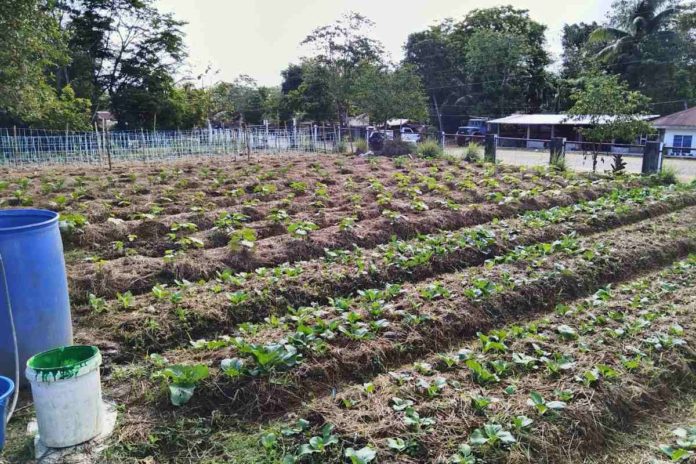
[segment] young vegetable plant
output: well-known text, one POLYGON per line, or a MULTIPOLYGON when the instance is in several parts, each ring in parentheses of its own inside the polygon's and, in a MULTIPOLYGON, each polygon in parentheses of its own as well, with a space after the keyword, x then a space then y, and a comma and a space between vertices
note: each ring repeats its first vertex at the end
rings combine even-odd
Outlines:
POLYGON ((477 446, 488 445, 492 447, 495 447, 499 445, 509 445, 514 443, 517 441, 510 432, 503 429, 502 425, 494 423, 486 423, 483 428, 476 428, 469 438, 469 442, 473 445, 477 446))
POLYGON ((241 228, 243 229, 234 230, 229 233, 229 239, 228 246, 234 253, 242 250, 252 250, 255 246, 257 239, 257 234, 255 230, 250 228, 241 228))
POLYGON ((367 464, 373 461, 376 457, 376 452, 373 448, 369 447, 364 447, 358 450, 351 448, 346 449, 344 456, 350 460, 351 464, 367 464))
POLYGON ((128 291, 124 293, 117 293, 117 299, 123 309, 128 309, 132 307, 134 303, 135 300, 133 295, 132 292, 128 291))
POLYGON ((162 376, 170 381, 169 385, 170 397, 171 403, 175 406, 180 406, 188 402, 194 394, 195 388, 198 383, 209 376, 209 370, 207 366, 203 364, 189 365, 177 364, 169 367, 161 371, 162 376))
POLYGON ((104 298, 98 297, 90 292, 89 297, 89 304, 91 309, 96 313, 100 313, 106 310, 106 302, 104 298))
POLYGON ((696 426, 684 428, 682 427, 673 430, 672 434, 676 437, 676 444, 662 444, 658 446, 661 452, 670 458, 672 462, 686 461, 694 455, 694 451, 696 451, 696 426))
POLYGON ((546 401, 541 394, 535 391, 530 392, 530 398, 527 400, 527 404, 535 408, 540 415, 543 415, 550 411, 559 411, 566 408, 567 404, 562 401, 546 401))
POLYGON ((306 238, 309 236, 310 232, 319 229, 317 225, 309 221, 300 221, 296 222, 293 222, 288 225, 288 231, 293 237, 298 238, 306 238))

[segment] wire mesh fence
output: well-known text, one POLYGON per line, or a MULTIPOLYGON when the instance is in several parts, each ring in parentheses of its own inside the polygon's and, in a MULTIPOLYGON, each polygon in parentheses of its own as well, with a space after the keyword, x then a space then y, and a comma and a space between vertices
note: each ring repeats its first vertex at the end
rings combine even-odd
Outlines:
MULTIPOLYGON (((585 154, 594 152, 602 156, 610 156, 616 154, 642 157, 646 145, 638 144, 614 143, 597 143, 585 141, 564 141, 564 152, 571 153, 585 154)), ((496 139, 496 147, 501 150, 516 150, 534 152, 540 151, 549 152, 551 139, 518 138, 514 137, 498 137, 496 139)), ((485 135, 451 134, 441 134, 441 142, 444 148, 455 149, 459 147, 465 147, 472 143, 483 147, 485 140, 485 135)), ((696 148, 686 147, 675 147, 663 145, 663 156, 667 158, 679 158, 696 159, 696 148)))
POLYGON ((77 133, 23 133, 16 135, 7 131, 0 135, 0 165, 9 166, 77 164, 107 165, 113 162, 132 161, 163 161, 195 156, 215 156, 252 153, 307 152, 333 152, 339 148, 340 132, 335 129, 315 126, 292 129, 274 129, 262 126, 243 129, 212 129, 185 131, 101 131, 77 133))

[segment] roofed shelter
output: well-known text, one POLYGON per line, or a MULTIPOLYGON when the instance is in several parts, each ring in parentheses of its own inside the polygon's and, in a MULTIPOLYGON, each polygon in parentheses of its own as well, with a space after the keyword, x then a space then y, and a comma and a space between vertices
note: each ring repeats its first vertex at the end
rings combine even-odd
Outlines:
MULTIPOLYGON (((569 142, 583 142, 580 128, 591 126, 592 122, 590 116, 572 116, 565 114, 514 114, 509 116, 488 121, 491 126, 492 132, 497 134, 502 139, 498 142, 500 146, 509 146, 520 147, 520 141, 527 141, 523 148, 544 148, 549 139, 556 137, 564 137, 569 142), (505 138, 514 140, 506 141, 505 138)), ((567 150, 581 149, 581 143, 575 144, 570 143, 565 146, 567 150)), ((643 119, 651 119, 657 117, 656 115, 646 115, 643 119)), ((610 120, 611 116, 603 116, 605 120, 610 120)))

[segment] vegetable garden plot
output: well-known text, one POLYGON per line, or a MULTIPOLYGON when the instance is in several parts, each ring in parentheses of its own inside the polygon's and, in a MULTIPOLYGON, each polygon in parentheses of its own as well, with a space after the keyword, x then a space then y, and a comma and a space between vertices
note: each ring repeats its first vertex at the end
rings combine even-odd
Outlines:
MULTIPOLYGON (((693 361, 693 314, 696 298, 693 281, 696 276, 696 255, 646 278, 641 278, 616 287, 608 286, 600 289, 589 298, 569 304, 559 304, 551 314, 539 319, 479 333, 476 340, 448 352, 393 370, 362 385, 351 386, 332 399, 324 399, 309 405, 307 409, 334 426, 334 450, 371 443, 382 455, 381 462, 476 462, 480 458, 498 462, 517 461, 527 454, 536 462, 559 462, 602 445, 607 430, 639 418, 643 409, 656 410, 673 395, 676 388, 694 380, 693 361), (346 438, 339 443, 338 435, 346 438)), ((318 428, 307 432, 308 436, 321 434, 318 428)), ((312 453, 323 453, 310 447, 312 453)))
MULTIPOLYGON (((277 267, 257 269, 254 273, 219 273, 217 278, 202 285, 192 284, 179 287, 155 286, 149 295, 137 296, 125 307, 122 301, 114 301, 92 313, 85 322, 92 327, 100 327, 104 338, 109 338, 109 334, 137 349, 158 349, 195 338, 226 334, 236 323, 259 322, 270 316, 282 316, 290 308, 316 303, 327 304, 329 298, 345 297, 356 291, 387 284, 421 280, 468 266, 480 265, 487 259, 513 251, 526 252, 524 246, 559 240, 550 247, 559 247, 568 234, 585 235, 677 210, 696 203, 696 191, 691 187, 679 188, 655 187, 638 189, 618 190, 595 201, 527 213, 514 220, 497 222, 475 228, 421 237, 411 240, 396 240, 371 250, 357 248, 350 251, 331 251, 322 259, 277 267), (159 328, 152 334, 144 329, 152 318, 159 328), (153 308, 145 312, 138 308, 153 308)), ((92 307, 101 304, 101 299, 92 298, 92 307)))
POLYGON ((12 173, 0 179, 0 200, 17 206, 25 202, 62 211, 77 343, 98 344, 104 357, 104 393, 122 408, 118 429, 104 457, 107 462, 130 462, 156 455, 157 462, 456 462, 541 461, 563 445, 562 426, 581 437, 563 456, 592 445, 602 425, 614 426, 612 398, 621 406, 637 392, 654 395, 662 385, 682 386, 681 382, 648 377, 671 361, 686 378, 682 356, 693 340, 686 317, 688 293, 671 270, 661 275, 659 269, 696 250, 696 185, 662 186, 660 177, 596 176, 465 163, 455 159, 367 159, 335 156, 252 159, 251 163, 172 164, 164 168, 119 166, 109 175, 90 168, 39 170, 12 173), (642 349, 641 366, 629 372, 611 357, 642 341, 618 325, 635 321, 633 311, 643 311, 653 330, 687 342, 662 351, 642 349), (555 353, 571 356, 579 372, 547 375, 560 362, 555 353), (618 284, 650 271, 650 282, 635 287, 632 298, 618 284), (647 288, 669 308, 653 314, 647 288), (387 386, 390 372, 407 372, 411 378, 387 386), (600 377, 586 385, 573 379, 596 369, 600 377), (582 437, 576 427, 589 417, 599 418, 582 437), (573 299, 592 294, 599 303, 587 308, 573 299), (685 333, 671 333, 664 316, 679 324, 685 333), (554 390, 574 389, 573 399, 557 397, 554 390), (471 360, 456 357, 463 346, 472 351, 471 360), (478 385, 473 374, 499 379, 478 385), (516 394, 505 391, 514 382, 516 394))
POLYGON ((599 182, 584 187, 572 186, 540 193, 535 196, 528 195, 521 201, 513 197, 504 197, 505 201, 482 208, 480 204, 391 216, 392 210, 383 210, 379 218, 339 224, 317 230, 314 223, 299 222, 287 224, 287 233, 257 241, 239 234, 248 228, 230 231, 230 246, 199 250, 157 258, 134 256, 111 261, 75 265, 72 269, 71 290, 75 300, 84 300, 88 293, 109 296, 129 290, 134 293, 149 291, 156 283, 170 283, 177 279, 196 280, 212 276, 215 272, 230 268, 237 270, 251 270, 263 266, 271 266, 321 256, 326 249, 347 248, 354 246, 371 247, 388 241, 393 236, 407 238, 440 230, 450 230, 482 223, 497 218, 511 217, 523 211, 542 209, 552 206, 570 204, 606 193, 616 186, 610 182, 599 182))
POLYGON ((345 381, 369 378, 388 367, 455 344, 465 337, 504 321, 521 317, 526 313, 548 308, 574 295, 594 290, 604 283, 619 280, 647 268, 659 266, 696 249, 696 236, 689 226, 696 216, 696 207, 677 214, 584 239, 566 242, 554 251, 539 246, 530 247, 527 253, 514 252, 512 263, 495 265, 488 269, 473 269, 414 285, 392 285, 380 290, 365 290, 358 298, 335 301, 333 305, 301 308, 284 318, 271 318, 261 325, 243 324, 239 336, 196 341, 191 348, 163 353, 170 363, 204 364, 212 367, 216 380, 198 387, 202 397, 194 403, 200 408, 241 410, 247 408, 271 415, 286 411, 313 394, 326 394, 345 381), (656 236, 661 238, 661 244, 654 243, 656 236))

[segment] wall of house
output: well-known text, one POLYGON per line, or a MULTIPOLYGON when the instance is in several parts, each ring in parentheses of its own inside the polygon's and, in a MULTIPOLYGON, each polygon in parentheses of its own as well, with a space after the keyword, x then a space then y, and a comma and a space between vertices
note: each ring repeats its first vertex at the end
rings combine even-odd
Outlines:
POLYGON ((669 150, 669 154, 685 156, 689 156, 696 157, 696 128, 692 129, 665 129, 664 134, 662 140, 665 146, 670 147, 674 146, 674 135, 688 136, 692 136, 691 148, 694 149, 689 152, 673 153, 671 149, 669 150))

